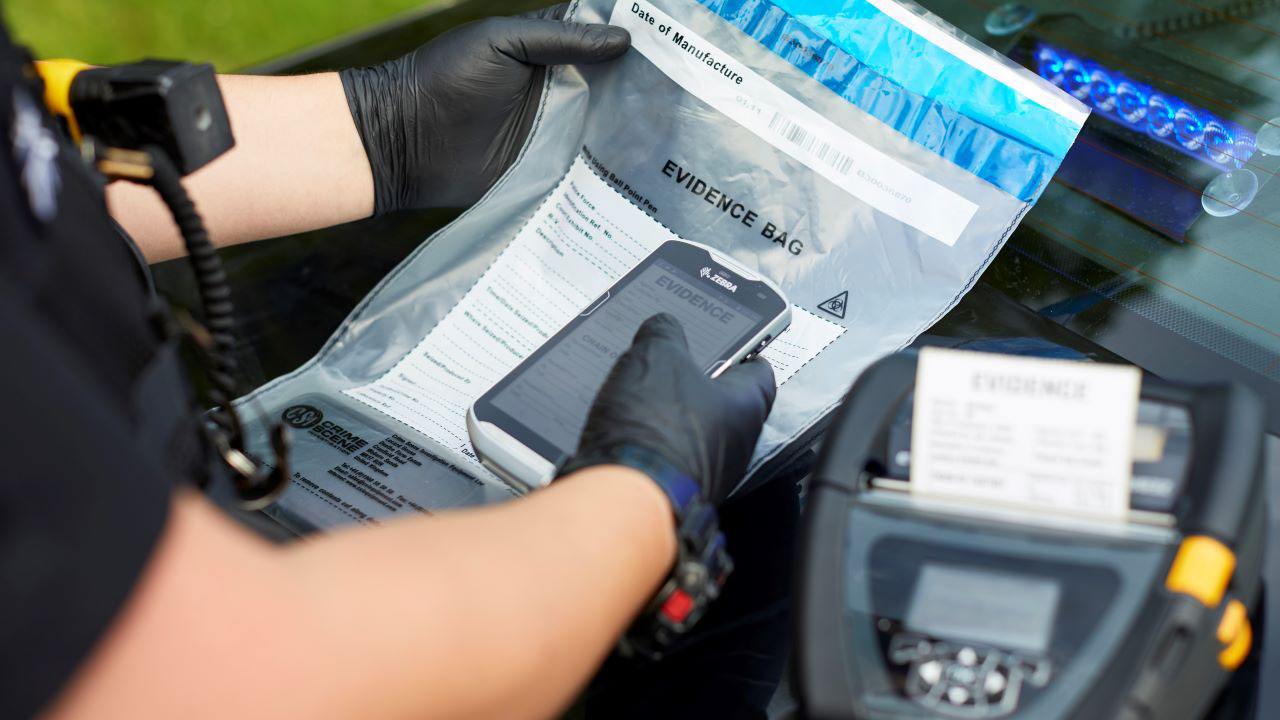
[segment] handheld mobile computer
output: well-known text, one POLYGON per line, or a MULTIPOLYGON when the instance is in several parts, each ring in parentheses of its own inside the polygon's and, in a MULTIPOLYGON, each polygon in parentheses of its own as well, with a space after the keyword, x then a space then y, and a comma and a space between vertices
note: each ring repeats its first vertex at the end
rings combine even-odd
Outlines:
POLYGON ((911 495, 909 470, 915 355, 899 353, 874 364, 856 382, 825 438, 823 456, 811 481, 802 533, 796 621, 796 685, 808 718, 1201 718, 1251 647, 1250 612, 1258 598, 1266 519, 1263 489, 1263 406, 1256 396, 1239 385, 1185 386, 1144 377, 1138 409, 1138 432, 1156 440, 1134 457, 1128 517, 1113 521, 1076 520, 1051 513, 1001 513, 994 508, 911 495))
POLYGON ((665 312, 677 318, 683 326, 694 361, 713 377, 734 364, 757 354, 790 324, 790 306, 777 285, 702 244, 671 240, 663 243, 477 400, 467 412, 467 427, 474 449, 485 466, 516 487, 526 490, 548 484, 558 468, 575 450, 592 401, 618 357, 629 348, 639 326, 652 315, 665 312))

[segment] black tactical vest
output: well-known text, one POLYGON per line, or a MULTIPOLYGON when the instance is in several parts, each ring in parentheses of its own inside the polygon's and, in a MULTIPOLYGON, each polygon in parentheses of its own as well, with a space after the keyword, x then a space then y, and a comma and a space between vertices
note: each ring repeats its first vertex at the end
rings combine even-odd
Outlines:
POLYGON ((90 651, 126 599, 162 531, 174 484, 198 479, 210 465, 187 379, 136 250, 108 218, 101 184, 43 108, 41 86, 25 53, 13 45, 0 25, 0 717, 28 717, 49 701, 90 651))

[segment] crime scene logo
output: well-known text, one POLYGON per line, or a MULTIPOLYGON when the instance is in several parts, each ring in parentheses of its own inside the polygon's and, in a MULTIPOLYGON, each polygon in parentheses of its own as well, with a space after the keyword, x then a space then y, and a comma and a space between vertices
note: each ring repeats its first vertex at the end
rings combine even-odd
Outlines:
POLYGON ((728 290, 736 293, 737 285, 726 279, 717 273, 714 275, 710 267, 705 267, 700 270, 700 277, 707 279, 728 290))
POLYGON ((308 429, 320 422, 323 418, 323 414, 319 409, 309 405, 303 405, 299 404, 288 408, 283 412, 281 417, 283 421, 292 427, 299 429, 308 429))

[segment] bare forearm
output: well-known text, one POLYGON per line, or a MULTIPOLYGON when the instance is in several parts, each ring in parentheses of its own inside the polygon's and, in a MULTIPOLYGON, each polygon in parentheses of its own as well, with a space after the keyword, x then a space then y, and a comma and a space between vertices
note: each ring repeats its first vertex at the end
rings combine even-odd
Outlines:
POLYGON ((125 610, 51 712, 57 718, 238 717, 380 718, 547 717, 562 709, 587 680, 636 611, 654 593, 675 557, 671 506, 654 483, 637 471, 610 466, 586 469, 530 497, 496 507, 395 521, 380 529, 353 528, 279 551, 235 527, 202 499, 189 495, 178 498, 164 537, 125 610))
MULTIPOLYGON (((236 143, 234 149, 184 180, 218 247, 324 227, 369 216, 373 209, 372 177, 360 138, 352 121, 340 80, 335 73, 290 77, 219 76, 236 143)), ((185 254, 185 249, 167 210, 152 189, 117 181, 107 188, 108 203, 112 214, 138 242, 148 260, 154 262, 185 254)))
POLYGON ((670 504, 650 479, 630 469, 591 468, 527 499, 498 508, 440 516, 433 521, 405 523, 375 532, 356 532, 322 539, 301 550, 296 560, 308 579, 314 610, 329 631, 312 645, 318 671, 362 679, 368 684, 353 695, 353 714, 414 717, 546 717, 564 708, 597 667, 632 617, 655 591, 675 557, 670 504))

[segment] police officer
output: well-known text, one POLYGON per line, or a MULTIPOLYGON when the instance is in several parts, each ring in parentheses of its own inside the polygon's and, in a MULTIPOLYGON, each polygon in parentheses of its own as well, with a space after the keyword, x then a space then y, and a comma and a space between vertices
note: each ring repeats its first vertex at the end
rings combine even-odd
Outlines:
MULTIPOLYGON (((763 360, 744 365, 711 382, 693 365, 679 323, 661 315, 644 324, 599 394, 571 470, 548 488, 507 504, 338 532, 283 548, 270 546, 226 519, 191 486, 210 466, 188 390, 133 251, 112 220, 123 226, 149 263, 184 253, 167 211, 148 188, 103 181, 87 168, 40 105, 41 87, 28 58, 0 27, 0 387, 4 476, 0 488, 0 717, 466 717, 548 717, 566 705, 669 574, 676 554, 675 516, 663 479, 672 474, 696 481, 704 500, 718 504, 742 474, 773 399, 774 379, 763 360)), ((189 179, 188 186, 218 246, 291 233, 400 209, 472 203, 510 163, 526 138, 537 106, 540 65, 607 62, 628 50, 623 29, 542 18, 503 18, 464 26, 395 61, 377 67, 291 78, 221 77, 237 146, 189 179)))

